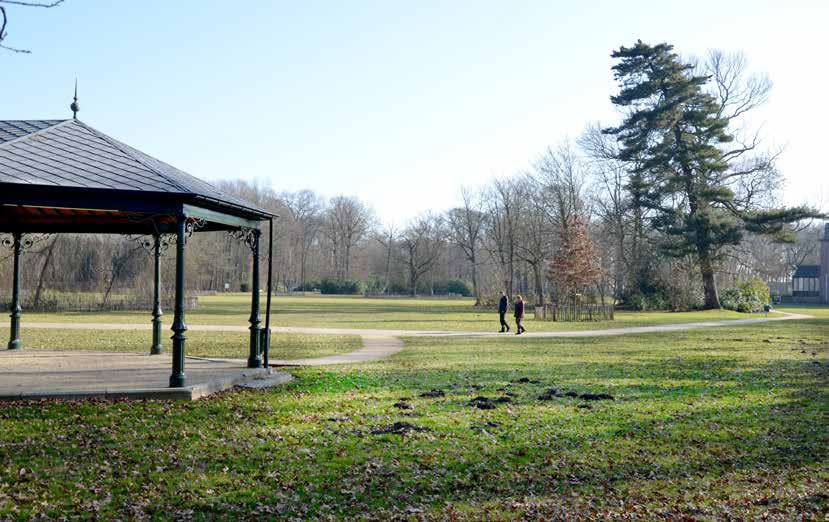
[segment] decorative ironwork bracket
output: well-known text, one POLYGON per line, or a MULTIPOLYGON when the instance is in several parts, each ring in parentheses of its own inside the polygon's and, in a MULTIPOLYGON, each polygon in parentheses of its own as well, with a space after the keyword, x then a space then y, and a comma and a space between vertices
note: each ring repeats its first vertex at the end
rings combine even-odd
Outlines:
MULTIPOLYGON (((155 236, 147 235, 141 235, 125 234, 124 236, 127 240, 139 243, 142 248, 148 255, 153 256, 155 255, 155 236)), ((176 240, 176 234, 166 233, 164 234, 159 234, 159 255, 163 255, 168 250, 171 245, 175 244, 176 240)))
POLYGON ((162 235, 166 233, 173 233, 173 228, 169 226, 159 226, 161 218, 168 219, 174 219, 174 216, 169 214, 154 214, 150 215, 131 212, 124 212, 125 217, 132 223, 148 223, 152 225, 154 233, 154 235, 162 235))
POLYGON ((203 228, 207 222, 204 218, 200 218, 188 217, 185 227, 185 234, 186 238, 190 238, 196 230, 203 228))
MULTIPOLYGON (((48 240, 53 234, 49 233, 39 233, 35 234, 20 234, 20 247, 21 253, 32 248, 36 244, 41 243, 48 240)), ((15 235, 10 233, 0 234, 0 245, 8 249, 14 249, 15 243, 15 235)))
POLYGON ((253 228, 239 228, 241 229, 228 231, 229 234, 236 239, 244 242, 252 252, 259 238, 260 230, 253 228))

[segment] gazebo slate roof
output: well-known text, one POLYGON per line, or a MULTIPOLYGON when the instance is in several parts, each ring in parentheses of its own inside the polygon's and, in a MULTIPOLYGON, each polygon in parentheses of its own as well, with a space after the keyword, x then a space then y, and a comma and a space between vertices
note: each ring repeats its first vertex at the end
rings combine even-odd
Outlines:
MULTIPOLYGON (((175 234, 176 258, 171 387, 180 388, 186 385, 185 362, 186 331, 185 314, 185 248, 187 237, 197 229, 241 231, 236 237, 244 240, 252 253, 249 368, 259 368, 268 361, 269 336, 261 334, 259 304, 260 222, 277 217, 268 211, 232 195, 106 135, 73 118, 69 120, 36 120, 0 121, 0 233, 11 233, 0 238, 1 245, 13 248, 12 294, 9 349, 22 349, 20 267, 21 255, 27 244, 25 236, 32 233, 105 233, 153 235, 152 246, 154 261, 153 339, 150 354, 162 354, 160 292, 160 261, 166 239, 161 234, 175 234)), ((272 246, 272 227, 269 227, 268 298, 265 325, 270 326, 272 246)))
MULTIPOLYGON (((76 119, 62 120, 36 120, 0 121, 0 202, 5 207, 18 205, 69 208, 85 203, 84 210, 98 212, 102 210, 156 213, 163 213, 169 209, 188 205, 225 215, 235 216, 244 220, 258 221, 272 217, 272 213, 244 200, 224 192, 206 182, 146 154, 98 131, 76 119)), ((25 219, 26 212, 18 212, 18 219, 25 219)))

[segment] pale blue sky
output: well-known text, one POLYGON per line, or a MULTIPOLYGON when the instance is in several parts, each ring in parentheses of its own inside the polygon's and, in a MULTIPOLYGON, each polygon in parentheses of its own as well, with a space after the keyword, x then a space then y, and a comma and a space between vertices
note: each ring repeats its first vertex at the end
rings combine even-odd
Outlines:
POLYGON ((311 188, 328 196, 353 193, 373 205, 382 219, 400 222, 428 208, 443 209, 455 203, 460 185, 481 185, 495 175, 509 175, 527 167, 546 146, 578 135, 589 121, 613 122, 614 113, 607 97, 616 90, 610 71, 610 51, 637 40, 672 42, 682 54, 703 54, 710 48, 745 51, 755 69, 767 72, 775 83, 771 104, 761 115, 769 143, 788 147, 780 164, 788 180, 786 197, 789 202, 829 203, 829 175, 825 160, 825 126, 829 118, 826 101, 829 1, 789 1, 493 2, 476 1, 358 2, 99 1, 71 0, 51 11, 10 7, 7 44, 32 49, 32 55, 0 54, 0 119, 68 118, 73 78, 79 76, 81 119, 104 132, 204 179, 245 178, 283 190, 311 188))

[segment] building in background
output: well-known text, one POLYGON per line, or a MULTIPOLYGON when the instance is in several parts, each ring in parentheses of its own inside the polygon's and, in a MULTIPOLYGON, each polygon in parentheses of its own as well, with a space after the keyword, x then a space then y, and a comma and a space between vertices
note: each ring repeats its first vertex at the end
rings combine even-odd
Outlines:
POLYGON ((825 226, 824 235, 821 239, 819 265, 799 265, 792 278, 792 302, 807 304, 829 304, 829 222, 825 226))

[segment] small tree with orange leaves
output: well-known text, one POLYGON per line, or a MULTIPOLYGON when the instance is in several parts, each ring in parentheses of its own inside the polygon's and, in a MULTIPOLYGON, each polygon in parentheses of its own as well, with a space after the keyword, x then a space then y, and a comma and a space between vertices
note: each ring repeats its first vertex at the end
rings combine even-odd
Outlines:
POLYGON ((569 296, 575 301, 578 294, 586 287, 595 283, 599 278, 602 272, 598 262, 593 243, 588 237, 586 224, 581 217, 577 216, 570 220, 560 233, 561 245, 558 251, 547 267, 547 277, 560 288, 559 296, 569 296))

